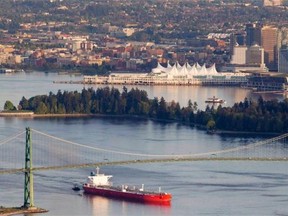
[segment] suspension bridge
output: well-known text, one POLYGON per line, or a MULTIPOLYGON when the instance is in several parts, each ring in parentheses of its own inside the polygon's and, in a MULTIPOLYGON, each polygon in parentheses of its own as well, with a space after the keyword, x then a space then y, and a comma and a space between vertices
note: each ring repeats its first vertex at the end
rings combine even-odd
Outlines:
POLYGON ((158 154, 144 154, 105 149, 99 147, 92 143, 88 145, 67 140, 44 133, 27 127, 26 130, 20 132, 12 136, 0 141, 0 175, 18 173, 24 173, 25 178, 24 189, 24 207, 30 208, 34 206, 33 172, 38 171, 64 169, 72 168, 93 167, 107 165, 115 165, 137 163, 153 163, 185 161, 214 160, 247 160, 280 161, 288 161, 288 153, 287 142, 288 133, 268 139, 262 140, 258 142, 226 149, 215 151, 200 153, 175 155, 177 154, 164 155, 158 154))

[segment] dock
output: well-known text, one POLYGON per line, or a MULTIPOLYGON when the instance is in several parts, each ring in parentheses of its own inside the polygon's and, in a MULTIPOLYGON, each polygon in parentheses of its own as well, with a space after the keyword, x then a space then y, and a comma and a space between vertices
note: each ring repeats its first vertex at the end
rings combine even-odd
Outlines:
POLYGON ((38 213, 47 213, 48 211, 48 210, 40 208, 35 207, 31 208, 19 207, 9 207, 11 208, 5 207, 0 207, 0 215, 3 216, 17 215, 22 214, 27 215, 25 214, 38 213))

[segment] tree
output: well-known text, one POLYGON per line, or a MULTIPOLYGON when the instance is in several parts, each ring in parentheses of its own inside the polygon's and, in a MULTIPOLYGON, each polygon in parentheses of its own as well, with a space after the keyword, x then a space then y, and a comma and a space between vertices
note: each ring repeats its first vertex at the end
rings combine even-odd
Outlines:
POLYGON ((4 110, 7 111, 12 111, 16 110, 16 108, 11 101, 7 100, 4 105, 4 110))
POLYGON ((198 109, 198 105, 197 102, 194 102, 193 105, 193 110, 195 113, 198 109))
POLYGON ((50 93, 49 96, 48 100, 48 104, 47 107, 49 107, 50 111, 50 113, 57 113, 57 107, 58 109, 57 104, 57 98, 54 94, 50 93))
POLYGON ((30 109, 29 108, 29 104, 27 99, 23 96, 22 99, 19 104, 21 107, 21 109, 26 110, 30 109))
POLYGON ((46 114, 48 111, 47 106, 41 101, 35 110, 35 113, 40 114, 46 114))
POLYGON ((216 124, 214 120, 209 120, 206 126, 207 128, 207 130, 214 130, 216 125, 216 124))
POLYGON ((153 97, 155 98, 151 101, 151 103, 149 111, 149 116, 153 118, 154 118, 156 117, 159 104, 158 98, 157 97, 153 97))
POLYGON ((191 100, 192 99, 189 99, 188 104, 188 108, 191 109, 192 109, 193 104, 191 100))
POLYGON ((159 106, 157 112, 157 117, 160 119, 166 119, 168 118, 168 114, 166 102, 164 98, 162 96, 159 103, 159 106))

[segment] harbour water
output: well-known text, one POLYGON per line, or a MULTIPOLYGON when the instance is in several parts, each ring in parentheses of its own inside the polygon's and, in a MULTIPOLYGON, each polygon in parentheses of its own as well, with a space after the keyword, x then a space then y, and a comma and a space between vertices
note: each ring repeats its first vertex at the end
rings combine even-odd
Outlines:
MULTIPOLYGON (((172 193, 173 199, 170 206, 148 205, 87 195, 72 190, 73 183, 83 183, 90 172, 92 168, 36 172, 34 180, 35 186, 35 205, 49 210, 45 215, 104 215, 227 215, 288 215, 288 169, 287 162, 255 161, 196 161, 192 162, 159 163, 151 164, 139 164, 101 167, 101 171, 114 176, 113 181, 114 185, 124 184, 140 186, 144 183, 146 188, 158 190, 159 185, 162 190, 172 193)), ((172 154, 201 153, 224 149, 233 146, 238 146, 264 139, 260 137, 207 135, 205 131, 174 123, 164 124, 146 120, 136 121, 130 119, 104 118, 79 119, 71 118, 48 119, 10 118, 0 118, 0 140, 28 127, 65 139, 88 145, 115 150, 139 153, 158 154, 172 154)), ((51 91, 55 93, 59 90, 80 90, 85 86, 78 84, 54 84, 54 80, 76 80, 82 77, 53 74, 31 73, 10 75, 0 74, 1 91, 0 96, 0 105, 3 106, 6 100, 11 100, 15 106, 24 95, 27 99, 33 95, 47 94, 51 91)), ((189 99, 198 103, 200 107, 205 108, 204 100, 208 97, 215 96, 227 100, 226 106, 242 100, 246 97, 254 97, 249 90, 236 88, 232 88, 172 86, 138 86, 148 92, 149 97, 163 97, 168 101, 172 100, 179 101, 184 107, 189 99)), ((23 174, 0 175, 0 206, 19 206, 23 204, 23 190, 24 178, 23 174)))

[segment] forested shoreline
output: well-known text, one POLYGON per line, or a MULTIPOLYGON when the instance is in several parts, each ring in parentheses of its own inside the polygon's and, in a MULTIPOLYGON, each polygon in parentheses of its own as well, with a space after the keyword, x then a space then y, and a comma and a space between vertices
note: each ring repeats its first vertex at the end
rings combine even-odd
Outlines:
POLYGON ((104 87, 95 90, 92 88, 84 89, 80 92, 76 91, 59 91, 55 94, 51 92, 47 95, 38 95, 27 99, 23 96, 17 108, 9 101, 4 104, 4 110, 9 111, 15 110, 20 111, 32 111, 36 114, 92 114, 137 116, 151 119, 180 122, 191 125, 200 125, 204 126, 209 130, 220 130, 239 131, 256 132, 283 133, 288 131, 288 100, 279 101, 275 100, 269 101, 264 101, 262 97, 259 97, 258 101, 251 101, 245 98, 244 102, 236 103, 231 107, 222 107, 220 104, 216 109, 212 106, 207 106, 205 111, 198 109, 197 103, 190 100, 187 102, 187 106, 181 107, 177 101, 166 102, 164 97, 149 99, 146 91, 132 88, 129 92, 125 86, 121 92, 115 88, 104 87))

